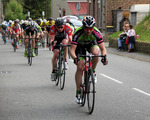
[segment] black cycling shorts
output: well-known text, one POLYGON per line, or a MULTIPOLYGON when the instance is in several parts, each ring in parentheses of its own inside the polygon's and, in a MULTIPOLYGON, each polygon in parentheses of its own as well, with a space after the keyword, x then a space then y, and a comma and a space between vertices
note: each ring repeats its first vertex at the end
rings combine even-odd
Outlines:
POLYGON ((62 42, 63 39, 68 39, 66 38, 68 37, 64 36, 60 38, 55 36, 55 40, 53 41, 57 41, 56 45, 55 47, 54 45, 53 51, 55 49, 59 49, 61 47, 57 46, 58 45, 62 42))

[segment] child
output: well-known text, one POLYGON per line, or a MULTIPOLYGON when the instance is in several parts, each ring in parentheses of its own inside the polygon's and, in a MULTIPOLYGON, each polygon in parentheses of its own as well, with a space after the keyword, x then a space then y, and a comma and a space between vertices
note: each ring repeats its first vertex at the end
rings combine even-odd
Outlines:
POLYGON ((132 26, 130 23, 129 28, 127 35, 129 37, 128 46, 128 52, 133 52, 134 51, 135 39, 135 30, 133 28, 133 24, 132 26))

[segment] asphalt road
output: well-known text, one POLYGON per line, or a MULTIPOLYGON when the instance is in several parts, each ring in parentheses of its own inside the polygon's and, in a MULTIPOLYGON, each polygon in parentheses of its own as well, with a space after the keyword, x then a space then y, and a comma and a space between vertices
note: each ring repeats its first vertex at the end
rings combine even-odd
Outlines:
POLYGON ((10 44, 10 40, 5 46, 0 37, 0 120, 80 120, 145 120, 150 120, 150 62, 135 59, 122 55, 111 53, 115 50, 108 47, 108 57, 109 63, 107 66, 103 66, 99 61, 96 71, 98 79, 98 83, 96 85, 96 100, 95 107, 94 111, 92 115, 87 115, 87 104, 83 108, 75 103, 75 82, 74 77, 76 66, 72 62, 72 60, 68 60, 69 65, 69 69, 67 72, 65 87, 62 91, 50 80, 51 67, 51 63, 52 53, 47 49, 40 48, 39 52, 39 56, 33 58, 33 62, 32 66, 28 66, 27 62, 27 58, 23 58, 24 47, 19 46, 19 48, 16 53, 12 51, 14 50, 10 44))

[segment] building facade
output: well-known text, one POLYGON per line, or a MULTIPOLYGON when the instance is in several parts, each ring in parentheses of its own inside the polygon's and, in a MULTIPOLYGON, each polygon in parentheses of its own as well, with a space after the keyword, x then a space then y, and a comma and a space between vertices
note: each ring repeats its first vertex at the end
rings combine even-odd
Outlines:
MULTIPOLYGON (((150 0, 87 0, 87 6, 88 12, 87 14, 93 15, 96 19, 97 23, 97 27, 101 27, 104 22, 107 26, 115 26, 116 28, 115 23, 116 25, 115 21, 118 19, 119 22, 123 21, 124 20, 131 20, 131 13, 130 13, 132 6, 136 5, 137 4, 150 4, 150 0), (106 21, 104 21, 104 17, 102 16, 106 16, 106 21), (116 18, 116 17, 120 17, 118 18, 120 19, 116 18), (107 10, 106 11, 106 12, 103 11, 107 10), (115 17, 113 16, 117 16, 115 17)), ((135 16, 136 12, 137 11, 132 11, 132 15, 135 16)), ((121 26, 119 25, 119 28, 117 25, 117 31, 119 30, 121 26)), ((122 23, 118 23, 120 24, 122 23)))
POLYGON ((2 0, 0 0, 0 24, 3 20, 2 18, 3 12, 3 7, 2 0))
POLYGON ((58 17, 61 17, 67 15, 73 15, 78 16, 78 15, 82 16, 87 15, 87 0, 51 0, 51 8, 52 16, 54 19, 58 17), (79 1, 80 5, 80 10, 78 11, 77 12, 76 5, 79 1))

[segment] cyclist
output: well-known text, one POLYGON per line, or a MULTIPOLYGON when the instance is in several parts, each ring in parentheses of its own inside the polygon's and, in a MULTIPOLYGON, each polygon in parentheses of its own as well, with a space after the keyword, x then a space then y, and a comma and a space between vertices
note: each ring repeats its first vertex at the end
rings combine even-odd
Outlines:
MULTIPOLYGON (((14 39, 14 34, 16 34, 16 48, 18 49, 19 36, 20 28, 19 22, 17 18, 11 26, 12 34, 12 35, 14 39)), ((12 44, 13 46, 13 42, 14 42, 12 38, 12 44)))
MULTIPOLYGON (((78 28, 77 28, 74 34, 70 50, 71 57, 74 59, 74 63, 77 65, 77 69, 75 74, 76 86, 76 97, 75 101, 79 104, 81 103, 80 95, 81 91, 80 90, 80 86, 82 82, 82 76, 84 68, 84 63, 85 58, 81 57, 78 60, 77 57, 78 54, 83 55, 85 55, 87 51, 93 54, 94 55, 99 55, 100 50, 102 55, 106 55, 107 54, 103 41, 100 31, 95 27, 95 19, 91 16, 86 16, 83 20, 82 22, 83 24, 84 25, 78 28)), ((99 60, 98 56, 92 59, 92 68, 94 76, 94 80, 96 84, 97 80, 95 72, 96 67, 99 60)), ((102 61, 104 65, 106 65, 108 60, 103 58, 102 61)))
MULTIPOLYGON (((56 76, 55 71, 56 66, 57 62, 57 59, 59 55, 59 47, 54 45, 59 45, 61 43, 65 45, 68 45, 66 44, 71 43, 72 39, 72 35, 71 28, 67 25, 65 23, 63 18, 59 17, 57 19, 56 17, 55 23, 56 24, 52 26, 50 32, 51 37, 50 38, 50 44, 54 43, 53 44, 54 48, 53 49, 52 67, 52 69, 51 80, 54 81, 56 76), (67 39, 67 34, 68 36, 69 39, 67 39)), ((65 69, 68 69, 67 56, 68 48, 66 47, 64 48, 65 64, 65 69)))
POLYGON ((49 40, 49 37, 50 33, 49 35, 51 26, 55 24, 55 22, 52 17, 49 17, 47 22, 46 23, 47 36, 47 43, 46 47, 50 46, 48 45, 49 43, 48 38, 49 40))
POLYGON ((46 28, 46 24, 47 20, 45 19, 41 22, 40 26, 44 34, 45 38, 44 43, 46 41, 46 37, 47 33, 46 28))
POLYGON ((28 24, 28 20, 27 22, 26 20, 22 22, 21 27, 21 35, 23 39, 24 42, 25 40, 24 38, 25 36, 24 32, 25 33, 24 31, 28 24))
POLYGON ((5 36, 5 42, 7 43, 6 37, 7 33, 8 25, 7 27, 7 22, 5 21, 0 25, 1 29, 1 30, 2 37, 3 41, 5 36))
MULTIPOLYGON (((33 22, 29 22, 28 26, 26 27, 24 31, 26 32, 26 36, 25 39, 26 37, 25 42, 25 48, 24 57, 27 57, 27 48, 29 40, 28 37, 29 39, 30 32, 31 34, 31 38, 35 38, 35 33, 39 32, 38 31, 38 29, 36 27, 34 22, 32 21, 33 22)), ((35 51, 34 53, 35 45, 35 39, 32 39, 32 45, 33 57, 35 57, 35 51)))

